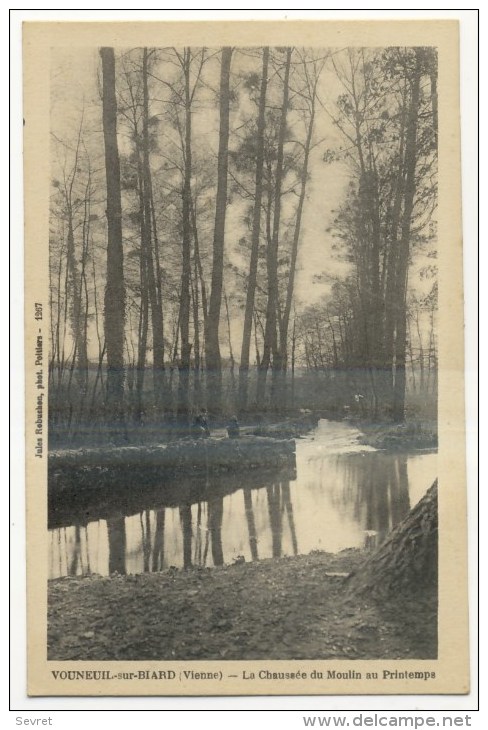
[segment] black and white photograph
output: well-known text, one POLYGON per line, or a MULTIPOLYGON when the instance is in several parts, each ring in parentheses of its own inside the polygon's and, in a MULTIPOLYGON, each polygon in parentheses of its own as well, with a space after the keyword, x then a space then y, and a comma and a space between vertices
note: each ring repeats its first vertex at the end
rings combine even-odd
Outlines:
MULTIPOLYGON (((44 81, 38 89, 31 77, 25 125, 32 145, 36 134, 46 162, 41 173, 28 155, 34 189, 36 174, 44 178, 42 190, 34 190, 41 228, 31 221, 29 246, 40 248, 29 288, 31 409, 31 486, 42 507, 35 516, 37 537, 30 546, 31 595, 45 596, 29 609, 43 624, 31 642, 45 677, 31 670, 33 693, 88 693, 135 694, 243 694, 365 692, 437 693, 446 687, 468 692, 463 546, 464 514, 462 379, 455 350, 462 337, 462 289, 458 286, 457 109, 451 108, 445 78, 456 81, 455 24, 432 23, 431 36, 413 23, 382 26, 380 44, 370 22, 362 43, 361 23, 341 33, 311 28, 267 35, 265 26, 212 33, 166 26, 126 39, 116 25, 74 24, 66 33, 59 23, 42 46, 44 81), (443 587, 460 596, 447 599, 459 622, 445 650, 439 612, 443 587), (28 111, 43 94, 43 128, 32 129, 28 111), (459 558, 442 578, 442 539, 459 558), (459 658, 458 674, 441 666, 453 653, 459 658)), ((43 38, 40 24, 30 24, 25 39, 43 38)))

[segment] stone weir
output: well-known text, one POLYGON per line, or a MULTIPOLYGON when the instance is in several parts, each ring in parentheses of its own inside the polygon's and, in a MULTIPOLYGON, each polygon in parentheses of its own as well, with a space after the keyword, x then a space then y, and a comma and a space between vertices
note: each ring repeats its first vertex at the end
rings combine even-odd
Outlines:
POLYGON ((207 495, 224 495, 240 488, 258 488, 270 481, 292 481, 295 477, 295 441, 252 436, 245 436, 239 439, 207 439, 175 442, 164 445, 81 449, 58 451, 50 454, 48 464, 49 528, 72 524, 74 519, 79 525, 102 517, 116 505, 128 515, 142 509, 189 504, 206 499, 207 495))

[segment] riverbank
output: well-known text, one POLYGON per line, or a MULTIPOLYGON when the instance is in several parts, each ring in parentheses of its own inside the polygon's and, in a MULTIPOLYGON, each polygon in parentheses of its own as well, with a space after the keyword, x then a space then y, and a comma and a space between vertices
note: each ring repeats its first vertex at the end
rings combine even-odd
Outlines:
MULTIPOLYGON (((55 455, 63 452, 83 449, 152 447, 172 445, 192 441, 189 424, 183 427, 177 423, 175 418, 168 415, 160 420, 138 423, 128 422, 116 432, 110 430, 107 425, 92 421, 79 425, 75 433, 70 432, 68 428, 62 428, 57 424, 49 424, 49 455, 55 455)), ((316 427, 320 416, 308 410, 304 410, 286 414, 267 412, 247 413, 239 419, 241 435, 285 439, 300 438, 316 427)), ((208 416, 208 425, 211 437, 220 440, 227 438, 228 418, 218 419, 208 416)))
POLYGON ((361 421, 354 424, 359 428, 362 434, 359 439, 362 444, 371 446, 377 449, 393 451, 411 451, 436 449, 438 445, 437 432, 437 424, 433 421, 426 421, 412 420, 402 424, 384 423, 374 423, 366 421, 361 421))
POLYGON ((364 659, 434 658, 437 652, 435 594, 397 597, 396 602, 381 602, 348 596, 345 590, 344 575, 359 570, 368 553, 346 549, 337 555, 315 551, 305 556, 279 558, 212 568, 181 570, 170 568, 158 573, 60 578, 49 582, 48 660, 143 660, 256 659, 364 659))

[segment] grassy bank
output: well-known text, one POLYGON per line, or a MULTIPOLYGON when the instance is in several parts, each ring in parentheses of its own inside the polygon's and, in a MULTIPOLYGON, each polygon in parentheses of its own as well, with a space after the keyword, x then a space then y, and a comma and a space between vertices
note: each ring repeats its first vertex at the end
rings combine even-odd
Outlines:
POLYGON ((365 421, 361 421, 356 424, 362 433, 360 442, 378 449, 384 449, 394 451, 409 451, 423 449, 437 449, 437 424, 433 421, 412 420, 402 424, 382 423, 373 423, 365 421))
POLYGON ((363 552, 347 550, 335 555, 318 552, 305 556, 291 557, 205 569, 176 570, 171 568, 160 573, 103 577, 98 576, 62 578, 49 583, 48 659, 108 660, 287 659, 435 658, 437 650, 436 627, 436 600, 434 595, 398 598, 396 603, 380 603, 361 598, 356 600, 346 595, 343 574, 358 570, 366 557, 363 552))

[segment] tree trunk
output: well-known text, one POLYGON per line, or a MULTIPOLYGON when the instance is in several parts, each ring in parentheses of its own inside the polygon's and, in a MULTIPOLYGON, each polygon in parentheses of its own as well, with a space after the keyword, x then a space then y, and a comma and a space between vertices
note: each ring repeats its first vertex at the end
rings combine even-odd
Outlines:
POLYGON ((195 314, 196 318, 194 328, 195 333, 194 346, 194 407, 201 408, 204 404, 206 400, 202 378, 202 374, 205 349, 205 331, 207 319, 208 309, 207 295, 200 254, 199 238, 197 226, 197 202, 195 198, 191 205, 191 213, 192 229, 194 245, 194 280, 195 302, 195 314), (199 317, 200 307, 199 286, 201 294, 201 308, 203 319, 203 331, 200 327, 199 317))
POLYGON ((348 593, 355 596, 364 594, 379 599, 407 594, 414 595, 428 589, 436 589, 438 576, 438 532, 437 479, 424 497, 394 529, 376 551, 361 567, 360 572, 351 574, 346 582, 348 593))
POLYGON ((236 400, 235 364, 235 361, 233 353, 231 333, 231 325, 228 301, 226 293, 224 288, 224 299, 227 327, 227 335, 229 351, 230 371, 230 385, 227 398, 227 405, 230 410, 235 410, 236 400))
POLYGON ((222 50, 220 85, 220 120, 215 221, 213 247, 213 256, 211 290, 205 340, 206 350, 207 388, 209 409, 215 414, 219 414, 221 410, 221 387, 222 383, 221 360, 219 341, 219 328, 222 297, 224 257, 224 243, 227 195, 228 153, 229 127, 229 84, 232 49, 227 47, 222 50))
POLYGON ((434 139, 436 150, 437 153, 438 139, 438 103, 437 80, 438 67, 437 66, 437 52, 435 48, 430 48, 429 51, 430 61, 429 65, 430 69, 429 74, 431 85, 431 99, 433 122, 434 139))
POLYGON ((149 298, 151 309, 151 318, 153 349, 153 397, 157 412, 159 413, 163 399, 164 387, 164 354, 163 321, 159 298, 155 269, 156 249, 156 242, 152 234, 153 226, 151 201, 152 203, 152 186, 149 149, 149 105, 148 82, 148 50, 144 47, 142 68, 143 84, 143 133, 142 137, 143 147, 143 190, 145 229, 146 237, 147 272, 148 276, 149 298))
POLYGON ((272 243, 268 250, 267 264, 268 268, 268 285, 267 328, 270 342, 273 360, 272 366, 273 376, 271 399, 272 404, 277 411, 280 406, 280 395, 277 381, 282 371, 282 358, 277 339, 277 318, 279 303, 278 274, 278 255, 280 231, 282 184, 284 173, 284 148, 289 98, 289 78, 292 49, 288 48, 286 53, 285 72, 283 87, 283 98, 278 139, 277 158, 275 182, 273 220, 272 243))
POLYGON ((406 94, 404 90, 398 157, 398 165, 396 186, 389 233, 389 246, 387 258, 387 265, 385 291, 385 304, 384 341, 383 346, 385 379, 383 397, 383 406, 386 412, 392 415, 393 403, 394 373, 394 353, 396 310, 396 291, 398 274, 397 270, 398 264, 398 251, 399 247, 398 236, 405 182, 405 135, 407 102, 406 94))
POLYGON ((258 262, 263 184, 264 142, 265 116, 269 54, 269 47, 264 47, 263 52, 263 59, 261 85, 257 129, 256 156, 255 191, 251 243, 251 252, 244 321, 239 374, 239 411, 246 411, 248 398, 248 386, 249 360, 253 318, 258 262))
POLYGON ((405 415, 406 361, 406 335, 407 315, 406 298, 410 248, 411 225, 416 185, 415 176, 417 157, 417 135, 420 91, 421 63, 421 51, 416 48, 416 66, 412 83, 412 89, 405 150, 406 170, 404 208, 402 220, 398 265, 397 300, 397 313, 395 351, 395 380, 394 387, 393 420, 397 422, 403 422, 405 415))
POLYGON ((84 400, 87 392, 88 382, 88 334, 89 300, 86 269, 89 255, 90 223, 90 213, 91 183, 89 174, 88 181, 85 192, 82 243, 82 254, 80 264, 80 285, 79 292, 80 302, 78 307, 80 323, 78 327, 79 335, 79 343, 77 349, 78 358, 77 369, 77 374, 81 398, 80 407, 80 418, 84 405, 84 400))
POLYGON ((192 227, 194 243, 194 253, 197 277, 196 277, 199 281, 200 285, 202 310, 204 325, 206 324, 208 313, 208 305, 206 288, 200 253, 199 238, 197 224, 197 201, 196 200, 191 205, 191 209, 192 227))
MULTIPOLYGON (((267 374, 271 361, 271 357, 273 342, 273 324, 274 326, 274 340, 276 340, 276 310, 269 309, 269 272, 268 275, 268 293, 265 323, 263 337, 263 350, 262 357, 258 359, 257 387, 256 392, 256 401, 262 408, 265 404, 266 400, 266 384, 267 374)), ((266 253, 266 264, 268 273, 272 265, 270 261, 270 252, 273 246, 272 239, 271 224, 272 202, 273 194, 271 182, 272 176, 271 164, 268 162, 268 176, 266 218, 266 240, 267 244, 266 253)))
POLYGON ((182 269, 179 322, 181 341, 181 356, 179 362, 178 402, 177 409, 179 427, 184 430, 189 426, 190 404, 189 381, 191 362, 191 345, 189 341, 190 321, 191 291, 191 187, 192 161, 191 151, 192 137, 190 85, 190 50, 185 48, 183 69, 185 84, 185 123, 184 146, 184 171, 182 197, 182 224, 183 228, 182 247, 182 269))
POLYGON ((107 190, 107 262, 104 318, 107 358, 107 404, 109 421, 113 424, 123 422, 124 414, 123 400, 124 396, 124 354, 125 292, 123 261, 121 192, 120 187, 120 166, 117 139, 117 109, 115 87, 115 60, 113 48, 103 47, 100 51, 102 62, 103 92, 103 127, 105 151, 106 184, 107 190))
POLYGON ((280 356, 282 373, 278 376, 280 381, 277 396, 278 400, 286 406, 286 372, 288 357, 288 330, 294 291, 294 285, 303 211, 306 193, 306 187, 308 176, 308 166, 313 132, 315 112, 315 100, 316 88, 314 87, 311 98, 310 117, 304 151, 304 157, 300 180, 300 191, 295 223, 291 254, 289 275, 288 279, 285 305, 282 319, 280 325, 280 356))
POLYGON ((134 408, 134 418, 137 423, 142 423, 144 415, 144 386, 146 363, 149 310, 148 290, 147 259, 146 249, 147 245, 146 222, 144 211, 143 169, 138 142, 138 129, 136 123, 134 127, 136 142, 137 166, 138 174, 137 178, 139 205, 140 233, 140 254, 139 258, 140 272, 140 304, 138 330, 138 347, 135 385, 136 389, 134 408))
POLYGON ((196 257, 194 257, 194 261, 193 274, 191 284, 192 307, 193 313, 193 349, 194 353, 193 374, 193 400, 194 408, 202 408, 202 399, 200 373, 201 362, 200 353, 200 332, 199 311, 200 313, 199 300, 198 273, 196 261, 196 257))

